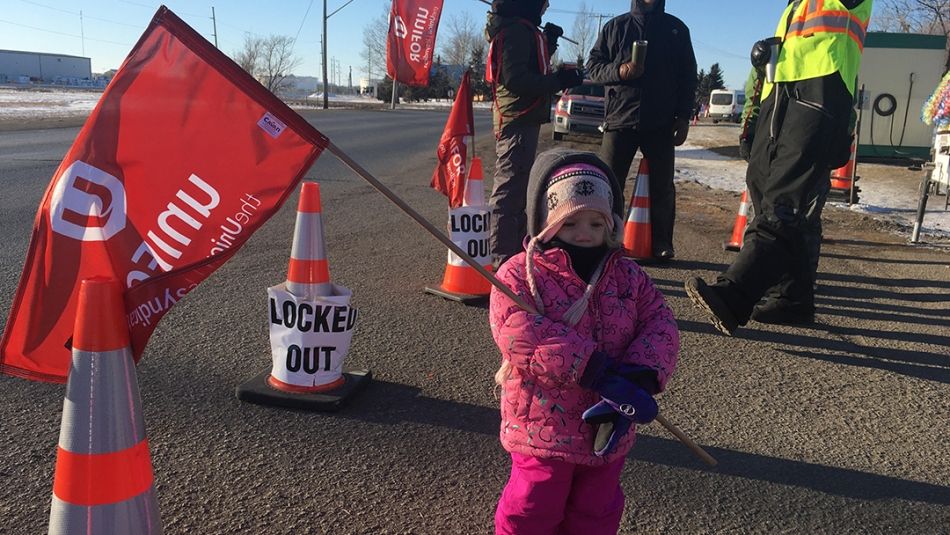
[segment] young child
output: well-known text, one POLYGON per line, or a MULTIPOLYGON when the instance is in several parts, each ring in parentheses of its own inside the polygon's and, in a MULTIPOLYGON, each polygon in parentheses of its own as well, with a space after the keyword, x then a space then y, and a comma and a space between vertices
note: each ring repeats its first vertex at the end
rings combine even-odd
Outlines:
POLYGON ((496 534, 615 534, 619 527, 625 501, 619 480, 624 461, 636 438, 633 423, 649 423, 658 412, 652 396, 662 391, 675 366, 679 347, 678 330, 672 313, 648 276, 618 248, 614 232, 620 230, 621 192, 608 167, 593 154, 557 149, 540 154, 531 171, 528 188, 528 235, 525 250, 502 265, 497 277, 539 313, 528 312, 499 290, 493 287, 490 306, 491 330, 505 360, 495 379, 502 385, 500 440, 512 459, 511 475, 496 508, 496 534))

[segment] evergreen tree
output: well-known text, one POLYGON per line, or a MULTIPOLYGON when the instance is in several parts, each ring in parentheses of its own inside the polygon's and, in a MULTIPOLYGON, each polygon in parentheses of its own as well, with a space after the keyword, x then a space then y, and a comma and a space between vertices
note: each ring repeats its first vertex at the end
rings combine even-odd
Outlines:
POLYGON ((709 72, 707 76, 709 80, 709 87, 710 91, 716 89, 721 89, 725 88, 723 77, 723 72, 720 67, 718 63, 714 63, 710 68, 709 72))
POLYGON ((430 76, 429 84, 427 88, 416 88, 419 89, 428 89, 424 93, 426 98, 435 98, 439 99, 448 97, 449 91, 454 89, 444 66, 439 63, 434 66, 430 76))
POLYGON ((472 87, 472 93, 475 100, 482 100, 490 98, 491 90, 484 77, 485 71, 485 48, 484 44, 479 44, 473 47, 471 59, 469 65, 471 72, 470 78, 472 87))
POLYGON ((723 73, 718 63, 714 63, 707 74, 702 68, 699 72, 697 78, 698 82, 697 87, 696 101, 700 104, 708 103, 711 90, 724 88, 723 73))

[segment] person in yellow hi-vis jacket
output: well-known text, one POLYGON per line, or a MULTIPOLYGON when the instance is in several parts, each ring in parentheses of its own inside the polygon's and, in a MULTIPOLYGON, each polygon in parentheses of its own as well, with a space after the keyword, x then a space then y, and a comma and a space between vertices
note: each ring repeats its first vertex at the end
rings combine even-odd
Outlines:
POLYGON ((765 323, 802 324, 814 322, 814 280, 805 241, 807 201, 825 186, 829 170, 845 165, 850 155, 850 117, 868 22, 871 16, 873 0, 791 0, 782 15, 774 37, 757 42, 752 51, 753 64, 763 66, 767 75, 762 91, 762 106, 752 145, 746 179, 756 215, 744 237, 744 246, 730 267, 710 286, 697 276, 686 281, 685 288, 693 302, 708 312, 716 328, 728 335, 751 318, 765 323), (786 286, 780 299, 770 299, 756 306, 770 288, 780 283, 786 286))

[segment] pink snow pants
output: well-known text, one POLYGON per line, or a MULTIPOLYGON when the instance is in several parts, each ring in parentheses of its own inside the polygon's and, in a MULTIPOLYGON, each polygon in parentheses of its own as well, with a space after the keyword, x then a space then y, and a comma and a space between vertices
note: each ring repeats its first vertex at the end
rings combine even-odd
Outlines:
POLYGON ((496 535, 617 535, 625 501, 619 480, 625 459, 621 458, 608 465, 592 467, 512 453, 512 466, 510 478, 502 493, 495 515, 496 535))

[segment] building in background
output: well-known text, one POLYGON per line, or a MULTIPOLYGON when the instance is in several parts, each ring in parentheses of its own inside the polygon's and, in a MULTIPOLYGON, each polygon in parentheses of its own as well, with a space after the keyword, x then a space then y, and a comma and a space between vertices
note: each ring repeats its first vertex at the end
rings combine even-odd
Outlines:
POLYGON ((864 89, 861 107, 861 128, 857 153, 859 158, 909 158, 928 159, 935 130, 921 121, 921 107, 944 75, 946 54, 945 49, 947 37, 940 35, 868 32, 857 87, 864 89))
POLYGON ((87 85, 92 82, 91 59, 87 57, 83 57, 60 54, 9 50, 0 50, 0 83, 40 83, 70 85, 87 85))

